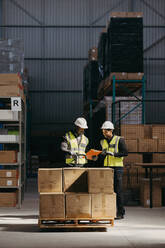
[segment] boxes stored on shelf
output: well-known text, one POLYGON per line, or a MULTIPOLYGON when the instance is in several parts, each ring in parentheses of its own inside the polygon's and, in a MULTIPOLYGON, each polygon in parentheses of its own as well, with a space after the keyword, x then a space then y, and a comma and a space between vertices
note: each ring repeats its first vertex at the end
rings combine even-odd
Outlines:
POLYGON ((19 141, 19 136, 17 135, 0 135, 0 143, 18 143, 19 141))
POLYGON ((141 139, 143 138, 139 139, 138 146, 138 151, 141 152, 157 152, 157 139, 141 139))
POLYGON ((0 110, 0 121, 4 120, 7 121, 18 121, 18 111, 4 110, 0 110))
POLYGON ((12 84, 14 85, 7 84, 9 85, 0 85, 1 95, 1 96, 6 97, 11 97, 18 96, 22 97, 23 95, 23 91, 22 86, 18 84, 19 85, 15 84, 17 85, 12 84))
POLYGON ((0 186, 18 186, 18 179, 14 178, 0 178, 0 186))
POLYGON ((141 12, 113 12, 109 15, 112 17, 116 17, 127 18, 125 17, 129 18, 138 17, 136 18, 143 17, 143 13, 141 12))
POLYGON ((107 168, 97 169, 91 168, 88 172, 88 192, 91 193, 107 193, 112 194, 114 191, 113 184, 114 174, 113 169, 107 168))
POLYGON ((40 218, 53 218, 57 219, 60 218, 65 218, 65 197, 63 193, 40 193, 40 210, 39 208, 40 214, 40 218))
POLYGON ((121 136, 122 136, 126 139, 133 139, 144 138, 144 127, 143 125, 129 124, 124 124, 126 125, 121 125, 121 136))
POLYGON ((127 79, 130 80, 142 80, 142 79, 144 75, 144 73, 140 72, 136 73, 127 73, 127 79))
MULTIPOLYGON (((149 179, 147 178, 143 178, 142 180, 141 178, 140 197, 142 206, 147 207, 151 206, 150 205, 150 194, 149 183, 149 179)), ((161 182, 160 178, 154 178, 152 179, 153 185, 152 190, 153 188, 152 195, 153 203, 153 207, 160 207, 162 206, 161 202, 162 204, 161 186, 161 182)))
POLYGON ((6 85, 11 84, 9 85, 16 84, 21 84, 22 86, 22 80, 18 73, 0 73, 0 85, 6 85))
POLYGON ((0 170, 0 178, 17 178, 18 176, 18 170, 12 169, 13 170, 6 169, 4 170, 0 170))
POLYGON ((63 171, 64 188, 64 192, 88 192, 88 188, 87 173, 86 169, 82 168, 64 168, 63 171))
POLYGON ((23 100, 24 98, 24 93, 23 89, 22 80, 18 74, 6 73, 7 74, 3 73, 4 74, 0 74, 0 86, 1 96, 8 97, 16 96, 20 96, 23 100))
POLYGON ((116 216, 116 195, 115 193, 111 194, 104 194, 101 193, 97 194, 92 194, 92 218, 96 219, 113 218, 116 216))
POLYGON ((161 179, 161 187, 164 188, 165 186, 165 168, 159 168, 158 170, 157 168, 158 175, 157 173, 157 177, 160 177, 161 179))
POLYGON ((165 140, 165 125, 153 125, 152 128, 152 138, 156 138, 164 140, 163 139, 165 140))
POLYGON ((158 139, 158 152, 165 152, 165 140, 158 139))
POLYGON ((152 139, 152 125, 144 125, 144 138, 148 139, 152 139))
POLYGON ((66 196, 66 218, 79 218, 77 219, 91 218, 91 195, 89 194, 67 193, 66 196))
MULTIPOLYGON (((114 99, 116 99, 116 108, 120 110, 120 116, 126 116, 123 118, 121 118, 120 122, 122 125, 127 124, 140 124, 142 121, 142 106, 137 107, 138 103, 139 105, 138 101, 133 100, 136 98, 128 96, 127 97, 123 96, 118 96, 114 99), (134 111, 131 110, 134 109, 134 111), (128 114, 129 113, 131 114, 128 114)), ((110 96, 109 96, 104 97, 104 98, 106 110, 106 120, 110 120, 111 122, 112 114, 112 106, 113 98, 110 96)), ((135 139, 138 137, 133 137, 129 138, 129 136, 125 138, 129 139, 135 139)), ((110 82, 109 82, 110 84, 112 83, 110 82)), ((142 98, 140 97, 139 97, 140 99, 142 98)), ((111 74, 113 74, 112 72, 111 74)), ((130 131, 132 131, 131 129, 130 131)), ((122 79, 122 76, 121 77, 122 79)))
POLYGON ((127 140, 126 138, 125 142, 129 153, 130 152, 137 152, 138 150, 138 140, 136 139, 132 140, 134 139, 131 140, 127 140))
MULTIPOLYGON (((17 161, 17 152, 15 151, 0 151, 0 163, 16 163, 17 161)), ((0 137, 3 136, 9 136, 7 135, 0 135, 0 137)))
POLYGON ((128 164, 141 163, 143 162, 143 155, 142 154, 138 154, 134 153, 136 154, 131 153, 130 155, 129 153, 127 157, 124 157, 124 164, 128 164))
POLYGON ((17 198, 17 191, 15 190, 7 190, 1 189, 0 192, 0 207, 15 207, 17 203, 18 199, 17 198))
POLYGON ((38 191, 41 192, 62 192, 62 169, 58 168, 59 169, 55 168, 57 169, 39 169, 38 172, 38 191))
POLYGON ((153 157, 152 162, 155 163, 165 163, 165 154, 153 154, 153 157))

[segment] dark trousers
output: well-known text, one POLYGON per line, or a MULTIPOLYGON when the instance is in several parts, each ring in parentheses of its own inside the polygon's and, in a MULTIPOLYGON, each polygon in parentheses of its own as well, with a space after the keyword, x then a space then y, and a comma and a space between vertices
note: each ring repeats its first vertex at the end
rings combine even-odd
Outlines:
POLYGON ((123 190, 122 184, 123 174, 123 167, 110 167, 114 169, 114 192, 116 193, 117 203, 117 214, 121 214, 124 215, 125 213, 124 205, 123 190))

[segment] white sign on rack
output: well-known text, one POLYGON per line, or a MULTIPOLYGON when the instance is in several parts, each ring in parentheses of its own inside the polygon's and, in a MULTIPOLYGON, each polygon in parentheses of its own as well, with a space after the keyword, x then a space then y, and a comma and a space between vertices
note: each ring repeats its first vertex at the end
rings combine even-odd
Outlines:
POLYGON ((21 111, 22 110, 21 101, 21 97, 11 97, 11 110, 14 111, 21 111))

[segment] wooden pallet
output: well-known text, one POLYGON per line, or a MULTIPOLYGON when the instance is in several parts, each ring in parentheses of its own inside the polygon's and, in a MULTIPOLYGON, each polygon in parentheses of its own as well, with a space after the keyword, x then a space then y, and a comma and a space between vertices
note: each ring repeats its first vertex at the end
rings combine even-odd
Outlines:
POLYGON ((54 219, 48 218, 50 219, 45 219, 39 218, 38 223, 40 229, 45 229, 52 228, 56 229, 57 228, 106 228, 114 226, 114 219, 87 219, 81 220, 83 219, 54 219))

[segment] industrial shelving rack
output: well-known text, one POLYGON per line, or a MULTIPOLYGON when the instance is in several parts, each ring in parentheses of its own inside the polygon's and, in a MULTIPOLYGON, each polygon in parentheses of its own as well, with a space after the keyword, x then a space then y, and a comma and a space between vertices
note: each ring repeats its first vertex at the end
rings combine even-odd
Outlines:
POLYGON ((124 118, 129 114, 135 110, 135 109, 141 105, 142 105, 142 124, 145 124, 145 108, 146 86, 146 82, 144 74, 141 79, 132 79, 134 78, 127 80, 129 79, 116 79, 114 74, 112 81, 112 85, 111 89, 112 95, 112 122, 115 124, 124 118), (123 95, 124 91, 130 96, 134 96, 137 101, 137 105, 131 110, 123 116, 120 116, 118 120, 116 120, 115 116, 116 110, 115 106, 116 99, 116 95, 117 91, 120 95, 123 95), (142 99, 141 99, 137 96, 134 94, 140 89, 141 89, 141 93, 142 99))
POLYGON ((142 124, 145 124, 145 112, 146 84, 146 80, 144 75, 142 75, 141 79, 134 79, 132 76, 132 79, 117 79, 114 74, 111 81, 110 79, 109 82, 109 86, 105 89, 103 94, 101 99, 100 97, 97 101, 95 100, 90 99, 88 105, 86 105, 86 111, 89 115, 90 120, 93 116, 94 111, 98 108, 99 110, 100 108, 99 106, 104 96, 112 96, 112 122, 115 123, 127 116, 130 113, 136 109, 140 105, 142 105, 142 124), (116 120, 115 116, 116 108, 116 97, 117 95, 122 96, 133 96, 137 102, 137 106, 123 116, 120 116, 120 120, 116 120), (143 98, 139 98, 139 96, 135 94, 138 90, 141 90, 141 97, 143 98))
MULTIPOLYGON (((18 185, 16 186, 0 186, 0 189, 13 189, 17 190, 18 196, 17 204, 16 206, 17 208, 21 208, 22 202, 24 198, 24 193, 26 185, 26 129, 27 117, 26 104, 26 100, 21 99, 21 111, 18 111, 18 119, 16 120, 6 120, 1 118, 1 115, 0 118, 0 122, 3 126, 4 127, 17 127, 19 135, 15 141, 11 141, 5 140, 2 142, 0 141, 1 144, 3 144, 3 147, 12 145, 17 146, 18 151, 17 162, 15 163, 0 163, 1 167, 3 167, 3 169, 14 169, 18 170, 18 185)), ((2 103, 7 103, 10 109, 7 109, 11 111, 12 111, 10 106, 11 101, 11 97, 0 97, 1 104, 2 103)), ((3 109, 2 107, 1 110, 3 109)))

